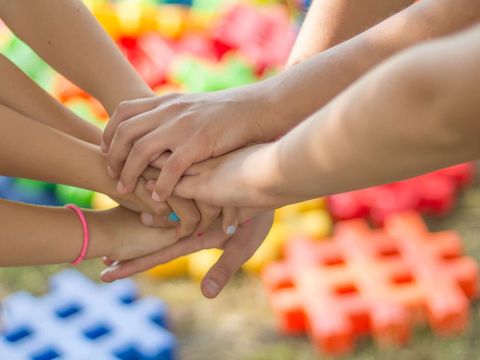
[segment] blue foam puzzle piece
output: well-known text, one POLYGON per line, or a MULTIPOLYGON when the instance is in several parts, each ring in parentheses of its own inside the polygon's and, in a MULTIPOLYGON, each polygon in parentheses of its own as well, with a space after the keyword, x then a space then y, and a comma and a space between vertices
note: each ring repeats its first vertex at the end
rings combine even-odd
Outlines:
POLYGON ((156 297, 139 297, 137 287, 132 280, 122 280, 106 285, 95 284, 77 271, 67 270, 53 276, 50 280, 50 292, 41 297, 35 297, 26 292, 18 292, 6 298, 3 305, 4 313, 5 330, 0 340, 0 359, 45 360, 67 359, 72 360, 96 359, 101 360, 175 360, 176 341, 174 335, 167 330, 167 310, 165 304, 156 297))

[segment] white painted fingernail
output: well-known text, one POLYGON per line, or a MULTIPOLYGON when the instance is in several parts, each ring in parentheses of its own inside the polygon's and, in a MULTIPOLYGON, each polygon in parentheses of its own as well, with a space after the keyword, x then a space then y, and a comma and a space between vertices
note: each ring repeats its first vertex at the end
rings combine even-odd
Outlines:
POLYGON ((236 231, 237 226, 235 225, 229 225, 226 229, 226 234, 229 235, 233 235, 236 231))
POLYGON ((113 271, 113 268, 111 267, 109 267, 105 269, 100 273, 101 278, 102 277, 108 274, 112 271, 113 271))

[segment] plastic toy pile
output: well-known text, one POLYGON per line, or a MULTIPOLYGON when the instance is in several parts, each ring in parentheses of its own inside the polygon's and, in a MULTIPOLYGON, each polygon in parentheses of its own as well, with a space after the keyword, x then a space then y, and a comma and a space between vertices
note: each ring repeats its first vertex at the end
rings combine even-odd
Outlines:
MULTIPOLYGON (((477 266, 470 259, 461 256, 461 239, 453 232, 429 234, 418 213, 445 216, 452 210, 459 192, 472 182, 475 167, 471 164, 464 164, 401 182, 332 196, 286 207, 277 211, 273 227, 264 243, 243 269, 250 273, 264 272, 262 276, 282 331, 289 334, 308 332, 317 347, 332 355, 353 350, 355 338, 370 333, 382 343, 403 344, 408 338, 412 324, 425 318, 434 330, 443 334, 461 332, 467 324, 468 302, 476 293, 477 266), (367 219, 380 228, 371 231, 366 224, 367 219), (338 222, 332 235, 332 221, 338 222)), ((248 84, 280 71, 294 42, 298 22, 309 1, 165 0, 84 0, 91 10, 146 82, 160 95, 174 91, 197 92, 212 91, 248 84)), ((133 359, 170 359, 174 346, 173 337, 164 329, 162 304, 152 299, 133 301, 135 290, 132 282, 122 282, 100 289, 75 273, 67 272, 54 277, 52 292, 39 299, 24 293, 12 295, 6 302, 7 315, 11 316, 6 335, 0 344, 0 358, 41 360, 58 358, 133 359), (131 319, 134 313, 146 322, 131 321, 133 328, 152 335, 139 339, 115 319, 131 319), (67 339, 75 357, 60 339, 67 339), (75 285, 85 289, 72 296, 75 285), (98 311, 90 305, 97 300, 101 306, 98 311), (34 320, 33 313, 45 324, 41 326, 34 320), (66 323, 73 324, 67 332, 66 323)), ((96 100, 55 72, 29 48, 0 24, 0 50, 40 85, 82 118, 102 127, 109 118, 96 100)), ((18 201, 47 205, 75 203, 84 208, 105 209, 116 204, 106 196, 87 190, 29 180, 0 177, 0 197, 18 201)), ((206 250, 158 267, 148 272, 149 276, 162 279, 183 276, 200 279, 218 258, 220 251, 206 250)))

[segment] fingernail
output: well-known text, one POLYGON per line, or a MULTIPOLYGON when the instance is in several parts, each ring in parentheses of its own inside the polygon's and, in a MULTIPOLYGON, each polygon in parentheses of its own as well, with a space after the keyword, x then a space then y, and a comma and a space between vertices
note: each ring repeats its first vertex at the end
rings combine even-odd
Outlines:
POLYGON ((122 182, 118 182, 117 187, 117 191, 121 194, 125 194, 126 192, 126 188, 123 184, 122 182))
POLYGON ((226 229, 226 234, 229 235, 233 235, 236 231, 236 227, 237 229, 236 225, 229 225, 226 229))
POLYGON ((158 194, 157 192, 153 191, 152 195, 152 199, 155 201, 159 202, 162 201, 162 200, 158 194))
POLYGON ((205 295, 207 295, 207 297, 215 297, 218 293, 220 289, 220 286, 214 281, 210 279, 206 279, 204 282, 204 285, 205 295))
POLYGON ((151 214, 147 213, 142 213, 141 216, 142 223, 147 226, 152 226, 153 224, 153 216, 151 214))
POLYGON ((115 178, 116 176, 115 172, 113 170, 110 166, 107 166, 107 173, 110 177, 115 178))
POLYGON ((196 237, 201 237, 205 234, 202 232, 198 233, 197 232, 196 237))
POLYGON ((245 226, 251 223, 251 219, 248 219, 244 221, 240 224, 243 226, 245 226))
POLYGON ((180 219, 176 213, 175 212, 171 212, 168 216, 168 220, 172 221, 173 222, 179 222, 180 220, 180 219))
POLYGON ((102 277, 110 273, 117 268, 115 267, 117 266, 113 266, 113 265, 103 270, 100 274, 101 278, 102 277))
POLYGON ((101 149, 104 153, 107 153, 107 149, 108 150, 106 145, 104 141, 102 140, 100 145, 101 149))

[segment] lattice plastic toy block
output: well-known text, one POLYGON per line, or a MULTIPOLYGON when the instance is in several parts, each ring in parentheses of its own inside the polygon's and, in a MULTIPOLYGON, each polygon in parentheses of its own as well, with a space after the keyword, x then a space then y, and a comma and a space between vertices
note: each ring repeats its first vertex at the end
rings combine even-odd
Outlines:
POLYGON ((99 360, 171 360, 175 358, 176 341, 174 337, 166 328, 166 309, 163 302, 153 297, 138 298, 137 289, 133 281, 121 281, 108 285, 99 285, 95 284, 78 272, 68 270, 51 277, 51 291, 44 296, 37 298, 25 292, 19 292, 8 297, 3 304, 5 328, 0 341, 0 358, 11 360, 51 360, 55 359, 78 360, 92 359, 99 360))
POLYGON ((259 73, 269 66, 280 66, 284 64, 287 59, 295 38, 295 32, 285 8, 270 6, 267 12, 262 13, 254 7, 243 4, 235 5, 220 21, 220 25, 214 30, 214 37, 217 49, 220 53, 232 50, 237 50, 251 62, 259 73))
POLYGON ((331 196, 327 199, 330 212, 335 220, 344 220, 361 217, 368 217, 376 224, 381 225, 388 215, 401 211, 416 210, 426 214, 441 216, 446 214, 452 210, 459 190, 471 183, 474 173, 474 164, 466 163, 441 170, 407 180, 399 182, 331 196))
POLYGON ((420 216, 416 212, 398 213, 386 219, 385 229, 371 230, 363 219, 356 219, 338 223, 330 240, 318 242, 303 238, 287 243, 285 251, 286 260, 268 265, 263 274, 263 280, 282 330, 288 334, 308 332, 315 346, 327 353, 336 355, 353 351, 355 339, 360 335, 371 334, 381 344, 404 344, 409 339, 411 326, 416 322, 426 321, 437 334, 447 335, 461 332, 467 327, 469 316, 469 299, 476 295, 478 271, 477 264, 470 258, 461 256, 461 238, 453 231, 429 233, 420 216))

